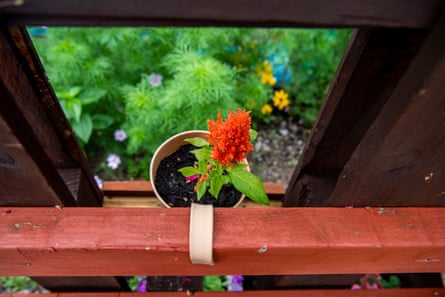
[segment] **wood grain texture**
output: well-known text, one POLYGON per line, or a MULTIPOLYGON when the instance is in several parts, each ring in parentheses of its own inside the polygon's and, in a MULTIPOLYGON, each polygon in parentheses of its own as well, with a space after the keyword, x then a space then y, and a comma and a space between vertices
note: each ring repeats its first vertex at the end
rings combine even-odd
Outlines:
MULTIPOLYGON (((102 192, 109 197, 127 196, 138 197, 155 197, 152 185, 150 181, 105 181, 103 184, 102 192)), ((269 199, 277 199, 281 200, 284 194, 285 190, 284 185, 280 183, 263 183, 264 187, 269 199)))
POLYGON ((181 275, 225 275, 242 274, 246 275, 327 274, 350 274, 376 272, 384 273, 411 272, 436 272, 445 270, 445 213, 442 208, 394 208, 390 209, 368 208, 297 208, 215 209, 214 255, 217 265, 191 265, 188 256, 188 239, 189 209, 143 209, 77 208, 3 208, 0 223, 0 275, 58 276, 165 275, 176 275, 180 271, 181 275))
POLYGON ((445 206, 445 51, 445 13, 423 46, 373 124, 369 129, 342 172, 339 176, 335 190, 326 205, 345 205, 352 204, 358 206, 372 205, 377 206, 445 206))
MULTIPOLYGON (((0 140, 1 138, 0 148, 0 205, 21 206, 40 206, 61 205, 62 203, 59 197, 56 193, 46 182, 45 177, 31 157, 27 153, 22 145, 12 132, 10 128, 0 115, 0 140)), ((4 99, 2 88, 0 83, 0 97, 4 99)))
POLYGON ((284 206, 327 206, 326 201, 330 196, 343 169, 363 137, 378 115, 416 54, 428 32, 423 30, 389 29, 358 29, 354 34, 332 82, 331 87, 301 158, 288 186, 284 200, 284 206))
POLYGON ((132 26, 136 25, 175 26, 194 26, 198 25, 215 26, 241 25, 246 26, 269 26, 328 27, 383 26, 388 27, 427 27, 432 25, 439 10, 443 7, 443 3, 439 0, 410 1, 396 0, 388 0, 384 1, 368 0, 359 2, 352 0, 327 2, 322 0, 304 1, 279 0, 275 1, 259 0, 231 0, 217 1, 193 0, 185 1, 171 0, 156 2, 137 0, 129 1, 117 0, 107 1, 106 5, 99 1, 60 1, 43 0, 36 2, 27 0, 22 6, 5 8, 0 11, 0 25, 88 25, 92 26, 109 25, 132 26))
MULTIPOLYGON (((394 289, 372 290, 360 290, 356 291, 350 290, 280 290, 233 292, 228 293, 224 292, 194 292, 192 296, 201 297, 225 297, 229 296, 234 297, 324 297, 328 296, 333 297, 398 297, 402 296, 407 297, 440 297, 445 295, 445 289, 441 288, 430 288, 426 289, 394 289)), ((187 296, 185 292, 161 292, 139 293, 121 293, 117 292, 113 293, 78 293, 28 294, 25 296, 34 297, 38 296, 53 297, 159 297, 178 297, 187 296)), ((23 294, 7 294, 3 296, 14 297, 23 297, 23 294)))
POLYGON ((34 49, 28 36, 26 30, 17 28, 3 28, 0 32, 0 89, 1 96, 0 114, 4 122, 4 133, 10 133, 12 138, 16 139, 15 153, 19 153, 18 148, 21 147, 20 165, 6 169, 3 165, 2 170, 8 173, 2 176, 2 183, 10 185, 17 183, 16 190, 5 192, 9 187, 3 187, 1 205, 11 205, 19 201, 16 205, 39 206, 52 206, 56 204, 70 206, 78 204, 100 206, 102 197, 94 182, 82 152, 77 143, 77 153, 73 156, 73 150, 67 147, 68 139, 61 137, 55 129, 55 118, 69 126, 67 121, 54 94, 49 92, 50 87, 44 88, 45 83, 49 86, 34 49), (82 198, 74 197, 57 170, 62 169, 79 169, 81 173, 77 179, 65 181, 72 185, 77 182, 77 192, 82 198), (53 194, 46 195, 42 188, 48 188, 53 194), (34 181, 40 174, 41 178, 38 182, 34 181), (10 174, 14 169, 14 175, 10 174), (32 168, 37 169, 28 171, 32 168))

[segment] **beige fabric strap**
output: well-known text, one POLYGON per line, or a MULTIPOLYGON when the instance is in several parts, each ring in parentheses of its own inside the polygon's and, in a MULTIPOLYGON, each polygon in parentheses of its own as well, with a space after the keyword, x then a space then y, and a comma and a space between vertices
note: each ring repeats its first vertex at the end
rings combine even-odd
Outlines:
POLYGON ((207 205, 192 203, 190 215, 189 248, 189 253, 190 259, 193 264, 199 264, 214 265, 213 256, 213 234, 214 216, 213 205, 207 205))

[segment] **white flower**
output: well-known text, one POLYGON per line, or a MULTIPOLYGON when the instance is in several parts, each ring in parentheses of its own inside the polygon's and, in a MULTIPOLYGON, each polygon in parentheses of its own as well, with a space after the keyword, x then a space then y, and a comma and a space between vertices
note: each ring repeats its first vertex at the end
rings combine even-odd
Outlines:
POLYGON ((148 83, 153 87, 157 87, 162 85, 163 76, 159 74, 155 73, 151 73, 148 79, 148 83))
POLYGON ((101 179, 96 175, 94 175, 94 178, 99 188, 102 189, 103 185, 103 183, 102 179, 101 179))
POLYGON ((120 129, 119 129, 114 132, 114 137, 116 141, 123 142, 127 137, 126 132, 124 130, 120 129))
POLYGON ((119 156, 115 154, 109 154, 106 161, 107 161, 107 166, 112 169, 114 170, 114 169, 118 168, 121 163, 121 160, 119 156))

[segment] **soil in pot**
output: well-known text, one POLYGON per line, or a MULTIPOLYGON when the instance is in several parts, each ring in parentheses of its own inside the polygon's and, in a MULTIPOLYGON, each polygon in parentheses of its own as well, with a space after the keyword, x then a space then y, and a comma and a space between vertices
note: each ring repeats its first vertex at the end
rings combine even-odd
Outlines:
POLYGON ((224 185, 217 200, 208 191, 198 202, 197 196, 194 190, 197 180, 191 181, 186 181, 185 177, 177 170, 186 166, 193 166, 196 161, 195 156, 190 152, 197 148, 190 144, 182 145, 179 150, 178 150, 161 161, 156 173, 155 181, 155 185, 159 193, 170 207, 190 207, 192 202, 195 202, 203 204, 212 204, 216 207, 232 207, 238 202, 242 195, 242 194, 233 187, 233 185, 224 185))

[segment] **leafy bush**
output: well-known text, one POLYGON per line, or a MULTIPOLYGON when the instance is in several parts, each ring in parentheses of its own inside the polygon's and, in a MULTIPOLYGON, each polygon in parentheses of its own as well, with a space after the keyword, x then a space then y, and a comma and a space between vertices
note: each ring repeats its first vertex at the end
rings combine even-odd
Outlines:
POLYGON ((276 117, 289 116, 302 119, 309 128, 315 119, 350 34, 349 30, 321 30, 213 28, 50 28, 46 31, 35 33, 34 41, 63 108, 96 172, 108 179, 139 177, 148 178, 147 168, 152 154, 162 141, 177 132, 189 129, 206 129, 206 121, 215 117, 218 108, 226 115, 229 109, 243 108, 251 111, 254 129, 276 117), (118 130, 124 137, 112 137, 118 130))
POLYGON ((31 278, 22 276, 18 277, 12 277, 0 276, 0 292, 9 293, 19 292, 26 293, 44 291, 44 289, 42 288, 34 281, 31 278))

